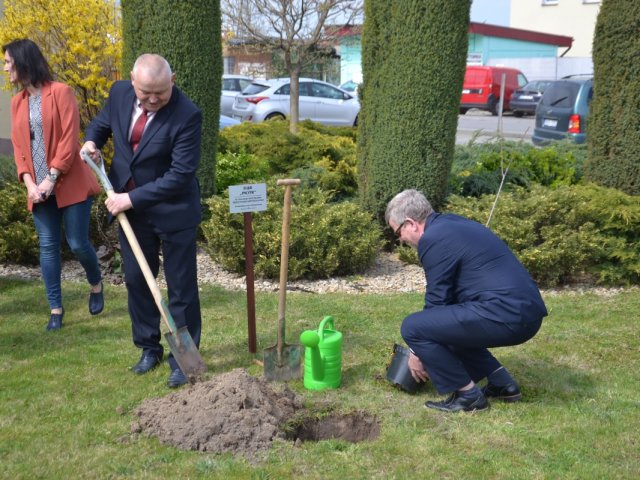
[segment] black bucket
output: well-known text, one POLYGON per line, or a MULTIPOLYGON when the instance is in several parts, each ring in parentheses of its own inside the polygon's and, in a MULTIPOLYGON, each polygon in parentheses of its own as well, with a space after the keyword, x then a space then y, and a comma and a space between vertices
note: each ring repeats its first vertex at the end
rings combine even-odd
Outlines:
POLYGON ((408 366, 408 362, 410 353, 409 349, 398 344, 394 344, 391 362, 387 370, 386 378, 393 384, 408 392, 413 393, 421 386, 412 376, 408 366))

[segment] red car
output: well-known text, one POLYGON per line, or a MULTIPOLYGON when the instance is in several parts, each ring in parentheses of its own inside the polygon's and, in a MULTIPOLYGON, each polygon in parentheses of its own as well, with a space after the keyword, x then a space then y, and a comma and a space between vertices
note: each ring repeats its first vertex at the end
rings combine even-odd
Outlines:
POLYGON ((510 106, 509 101, 514 91, 520 88, 528 83, 527 79, 521 71, 512 68, 488 66, 467 66, 465 76, 462 93, 460 107, 460 113, 464 114, 471 108, 476 108, 489 111, 494 115, 498 114, 502 81, 504 75, 504 92, 503 111, 509 110, 510 106))

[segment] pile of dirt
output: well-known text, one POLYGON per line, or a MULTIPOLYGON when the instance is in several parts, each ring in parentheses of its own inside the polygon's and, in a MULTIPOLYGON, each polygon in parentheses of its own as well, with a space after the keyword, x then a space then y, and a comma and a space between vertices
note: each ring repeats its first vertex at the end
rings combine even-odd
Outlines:
POLYGON ((244 369, 237 369, 218 375, 207 381, 195 384, 165 397, 145 400, 133 413, 139 417, 139 421, 131 426, 133 433, 144 433, 150 436, 155 436, 162 442, 183 450, 192 450, 221 453, 226 452, 243 455, 250 458, 257 452, 268 448, 275 439, 286 439, 281 427, 303 408, 302 399, 285 386, 278 389, 278 385, 268 383, 262 378, 251 377, 244 369))

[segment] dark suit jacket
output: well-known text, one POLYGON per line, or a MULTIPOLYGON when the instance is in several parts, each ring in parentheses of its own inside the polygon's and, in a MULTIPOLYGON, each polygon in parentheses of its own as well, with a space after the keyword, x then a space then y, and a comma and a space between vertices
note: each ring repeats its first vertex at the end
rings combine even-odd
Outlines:
POLYGON ((506 323, 525 323, 537 321, 548 314, 537 286, 527 271, 503 241, 484 225, 456 215, 433 213, 427 220, 424 233, 418 243, 418 254, 426 273, 427 289, 424 308, 447 305, 460 305, 491 321, 506 323))
POLYGON ((102 148, 110 136, 113 136, 115 153, 108 175, 116 192, 123 192, 128 181, 131 177, 137 186, 129 194, 134 210, 145 215, 152 225, 162 232, 178 231, 198 225, 201 219, 201 199, 196 173, 199 164, 202 121, 201 111, 174 85, 169 103, 156 113, 144 133, 135 154, 130 146, 128 137, 133 108, 136 97, 130 81, 118 81, 113 84, 106 105, 88 126, 84 141, 93 141, 98 148, 102 148))

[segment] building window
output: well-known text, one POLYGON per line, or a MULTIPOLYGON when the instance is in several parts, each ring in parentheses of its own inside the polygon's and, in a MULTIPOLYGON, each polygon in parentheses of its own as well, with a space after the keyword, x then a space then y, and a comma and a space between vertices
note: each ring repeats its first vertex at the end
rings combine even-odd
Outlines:
POLYGON ((226 74, 234 74, 235 72, 236 58, 234 57, 223 57, 223 73, 226 74))
POLYGON ((542 0, 542 4, 543 6, 552 5, 558 5, 559 1, 560 0, 542 0))

